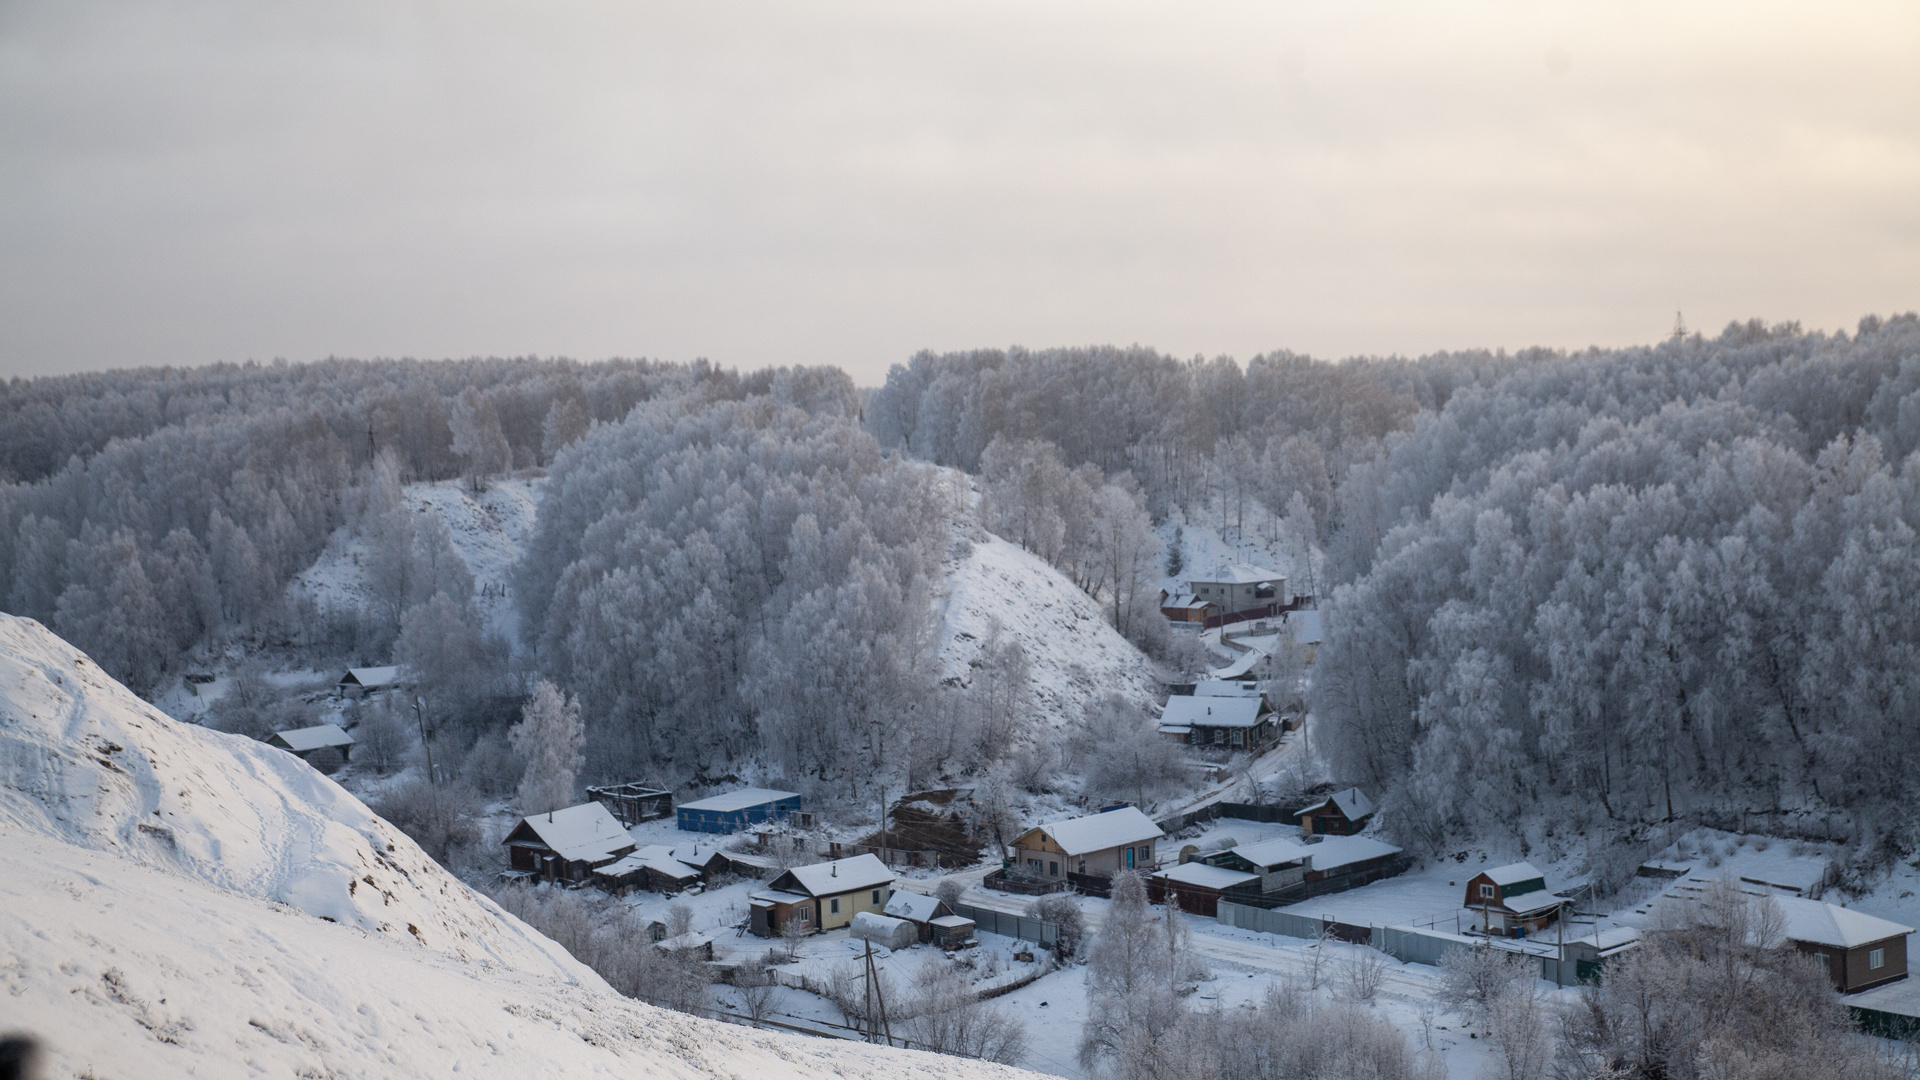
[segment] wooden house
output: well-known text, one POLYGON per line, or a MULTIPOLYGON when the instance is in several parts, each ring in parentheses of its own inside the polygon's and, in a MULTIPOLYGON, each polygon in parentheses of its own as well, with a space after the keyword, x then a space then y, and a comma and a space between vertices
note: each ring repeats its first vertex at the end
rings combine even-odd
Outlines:
POLYGON ((918 940, 924 942, 932 941, 935 920, 956 914, 945 902, 933 896, 902 890, 894 892, 888 900, 882 913, 893 918, 906 920, 915 926, 918 940))
POLYGON ((882 912, 892 891, 894 875, 879 858, 869 853, 788 870, 771 881, 767 889, 750 894, 750 930, 763 936, 777 936, 791 917, 810 930, 827 931, 848 925, 860 911, 882 912))
POLYGON ((1842 994, 1853 994, 1907 978, 1907 937, 1914 932, 1913 928, 1832 904, 1789 896, 1773 897, 1784 918, 1783 937, 1803 952, 1825 959, 1833 986, 1842 994))
POLYGON ((1276 714, 1266 708, 1265 699, 1257 694, 1251 697, 1237 696, 1171 696, 1164 707, 1159 728, 1160 733, 1180 740, 1191 746, 1238 750, 1258 750, 1277 738, 1279 730, 1276 714))
POLYGON ((1520 937, 1539 932, 1552 924, 1571 900, 1547 890, 1542 872, 1524 862, 1492 868, 1474 875, 1467 883, 1463 906, 1477 913, 1476 929, 1491 935, 1520 937))
POLYGON ((1254 875, 1258 881, 1257 894, 1264 895, 1278 893, 1302 885, 1310 867, 1313 847, 1290 837, 1283 837, 1248 845, 1230 848, 1202 856, 1202 861, 1210 865, 1254 875))
POLYGON ((594 868, 605 866, 636 850, 637 845, 602 803, 592 802, 523 818, 509 833, 503 842, 509 849, 511 868, 549 880, 577 883, 590 881, 594 868))
POLYGON ((401 685, 400 670, 397 666, 349 668, 336 684, 336 692, 339 696, 351 699, 357 699, 397 689, 401 685))
POLYGON ((696 844, 679 846, 653 845, 638 848, 613 862, 596 868, 591 872, 594 882, 619 896, 637 889, 671 894, 711 880, 717 874, 733 871, 734 858, 716 847, 696 844))
POLYGON ((333 723, 275 732, 267 739, 268 744, 290 752, 304 759, 323 749, 333 749, 340 753, 342 761, 349 761, 352 746, 355 741, 352 736, 333 723))
POLYGON ((1257 875, 1203 862, 1189 862, 1155 872, 1149 879, 1149 897, 1152 901, 1173 904, 1183 911, 1208 917, 1217 917, 1219 901, 1250 902, 1259 899, 1261 878, 1257 875))
POLYGON ((1108 878, 1122 869, 1152 870, 1156 865, 1155 844, 1165 833, 1149 818, 1135 807, 1123 806, 1096 814, 1028 829, 1011 843, 1015 866, 1031 877, 1060 881, 1073 874, 1108 878))
POLYGON ((1219 607, 1188 592, 1169 593, 1163 591, 1160 606, 1161 614, 1172 623, 1204 625, 1208 617, 1219 612, 1219 607))
POLYGON ((974 920, 955 915, 947 915, 932 920, 929 942, 944 949, 950 949, 964 946, 973 940, 975 929, 974 920))
POLYGON ((1344 836, 1356 835, 1364 830, 1376 807, 1356 786, 1335 793, 1297 812, 1303 835, 1344 836))
POLYGON ((763 788, 746 788, 679 805, 676 810, 678 828, 683 831, 730 834, 761 823, 782 819, 799 811, 801 807, 801 796, 797 793, 763 788))

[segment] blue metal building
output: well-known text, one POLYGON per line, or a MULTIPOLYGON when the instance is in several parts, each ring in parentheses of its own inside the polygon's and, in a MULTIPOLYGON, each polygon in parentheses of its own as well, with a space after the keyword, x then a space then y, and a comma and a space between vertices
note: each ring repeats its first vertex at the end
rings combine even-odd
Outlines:
POLYGON ((801 809, 801 797, 798 793, 760 788, 746 788, 680 805, 676 808, 678 828, 683 831, 729 834, 756 824, 783 818, 801 809))

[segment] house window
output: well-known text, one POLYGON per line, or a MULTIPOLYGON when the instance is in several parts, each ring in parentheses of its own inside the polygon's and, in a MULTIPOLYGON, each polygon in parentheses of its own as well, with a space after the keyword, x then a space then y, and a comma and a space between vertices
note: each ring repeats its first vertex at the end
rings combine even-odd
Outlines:
POLYGON ((1049 861, 1048 865, 1050 876, 1059 876, 1059 865, 1057 861, 1049 861))
POLYGON ((836 897, 830 900, 830 912, 837 915, 840 911, 840 899, 836 897))
POLYGON ((1868 955, 1868 966, 1869 970, 1876 970, 1884 966, 1885 962, 1884 948, 1877 948, 1870 951, 1868 955))
POLYGON ((1036 874, 1040 872, 1042 864, 1042 860, 1035 858, 1031 858, 1027 860, 1029 868, 1036 874))
POLYGON ((1083 858, 1079 863, 1079 868, 1078 872, 1084 875, 1086 872, 1086 862, 1083 858))
POLYGON ((878 906, 881 902, 881 894, 879 889, 874 889, 871 894, 872 903, 878 906))
POLYGON ((1496 887, 1492 884, 1486 883, 1482 883, 1479 888, 1480 897, 1485 900, 1491 900, 1496 898, 1496 887))

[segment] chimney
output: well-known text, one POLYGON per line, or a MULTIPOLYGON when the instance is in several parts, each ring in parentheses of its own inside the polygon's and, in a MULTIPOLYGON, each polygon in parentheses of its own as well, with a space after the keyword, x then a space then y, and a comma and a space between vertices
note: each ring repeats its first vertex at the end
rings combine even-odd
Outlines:
POLYGON ((837 877, 837 862, 830 863, 830 877, 837 877))

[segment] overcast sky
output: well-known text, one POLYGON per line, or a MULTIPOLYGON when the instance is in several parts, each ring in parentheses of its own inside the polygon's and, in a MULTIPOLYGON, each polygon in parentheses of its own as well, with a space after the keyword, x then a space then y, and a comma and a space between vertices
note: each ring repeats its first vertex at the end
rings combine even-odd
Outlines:
POLYGON ((281 357, 522 355, 706 357, 727 366, 839 363, 868 385, 918 349, 1140 342, 1182 355, 1293 350, 1323 356, 1646 342, 1664 334, 1679 309, 1697 329, 1755 316, 1825 329, 1920 306, 1920 4, 1710 3, 1115 2, 530 4, 370 2, 191 4, 0 1, 0 375, 281 357))

